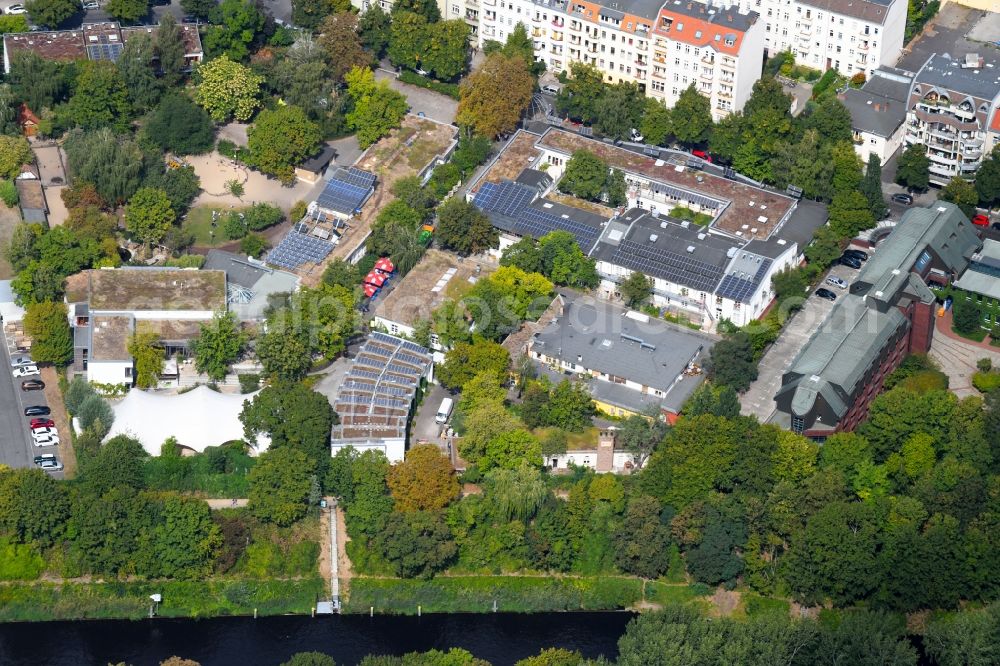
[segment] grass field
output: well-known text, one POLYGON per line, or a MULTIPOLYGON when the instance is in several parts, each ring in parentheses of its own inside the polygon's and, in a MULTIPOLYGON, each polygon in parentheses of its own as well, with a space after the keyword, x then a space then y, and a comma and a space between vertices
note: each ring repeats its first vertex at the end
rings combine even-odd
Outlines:
POLYGON ((213 229, 211 225, 213 210, 223 211, 228 209, 219 207, 199 206, 190 210, 182 224, 182 228, 191 232, 195 238, 195 245, 203 247, 215 247, 229 242, 223 232, 221 222, 214 229, 214 237, 210 233, 213 229))

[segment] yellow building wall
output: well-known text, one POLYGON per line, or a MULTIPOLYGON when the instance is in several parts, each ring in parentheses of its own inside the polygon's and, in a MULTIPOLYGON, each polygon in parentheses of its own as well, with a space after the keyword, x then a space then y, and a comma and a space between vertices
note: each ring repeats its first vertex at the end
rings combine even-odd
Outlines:
POLYGON ((594 399, 593 401, 598 410, 611 416, 620 417, 627 417, 640 414, 638 412, 630 410, 594 399))
POLYGON ((952 3, 975 9, 984 10, 994 12, 1000 12, 1000 0, 941 0, 941 6, 942 8, 951 2, 952 3))

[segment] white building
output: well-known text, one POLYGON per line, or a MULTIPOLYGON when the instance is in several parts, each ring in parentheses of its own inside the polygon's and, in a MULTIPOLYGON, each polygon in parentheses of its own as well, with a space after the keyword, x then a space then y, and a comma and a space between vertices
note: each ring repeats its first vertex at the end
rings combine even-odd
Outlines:
POLYGON ((861 89, 850 88, 838 96, 851 114, 854 147, 857 154, 867 164, 870 155, 877 155, 883 165, 898 151, 903 142, 908 97, 914 74, 901 70, 883 67, 876 70, 861 89))
POLYGON ((684 0, 671 0, 661 9, 653 35, 653 61, 648 95, 663 100, 669 108, 675 104, 681 92, 693 84, 700 93, 710 99, 713 119, 717 122, 733 111, 741 110, 751 94, 754 83, 759 79, 764 55, 764 25, 756 12, 741 13, 732 7, 727 8, 684 0))
POLYGON ((190 340, 198 335, 201 324, 211 320, 215 312, 227 310, 227 285, 225 271, 166 268, 127 267, 127 268, 86 270, 67 278, 65 291, 69 318, 74 336, 74 356, 72 370, 77 373, 85 373, 89 381, 112 384, 131 384, 133 380, 133 362, 127 348, 128 339, 134 332, 149 332, 157 334, 168 356, 187 347, 190 340))
POLYGON ((611 472, 621 474, 631 473, 639 468, 634 453, 616 447, 615 427, 599 431, 599 439, 596 449, 578 449, 568 450, 564 453, 548 456, 544 461, 546 466, 554 470, 568 470, 574 467, 580 467, 592 469, 599 473, 606 473, 611 472))
POLYGON ((870 77, 878 66, 895 64, 902 51, 906 24, 907 0, 740 0, 741 11, 758 11, 765 25, 765 46, 769 56, 785 51, 793 52, 797 63, 820 70, 834 69, 848 76, 861 72, 870 77))
POLYGON ((930 182, 939 185, 944 185, 957 175, 972 181, 982 161, 1000 141, 1000 57, 970 54, 959 60, 945 54, 931 56, 915 76, 908 98, 904 140, 906 145, 919 144, 926 146, 930 164, 930 182))

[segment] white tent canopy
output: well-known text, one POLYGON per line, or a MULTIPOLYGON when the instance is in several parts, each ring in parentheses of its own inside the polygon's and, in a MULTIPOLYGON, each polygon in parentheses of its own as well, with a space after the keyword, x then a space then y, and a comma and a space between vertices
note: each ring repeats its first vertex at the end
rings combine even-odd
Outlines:
MULTIPOLYGON (((105 440, 123 434, 136 438, 150 455, 159 455, 162 443, 172 435, 182 445, 200 453, 210 446, 217 446, 229 441, 244 439, 243 426, 239 419, 244 401, 253 395, 221 394, 203 385, 183 394, 163 395, 132 389, 124 399, 113 405, 114 423, 105 440)), ((269 440, 262 435, 256 444, 256 453, 266 450, 269 440)))

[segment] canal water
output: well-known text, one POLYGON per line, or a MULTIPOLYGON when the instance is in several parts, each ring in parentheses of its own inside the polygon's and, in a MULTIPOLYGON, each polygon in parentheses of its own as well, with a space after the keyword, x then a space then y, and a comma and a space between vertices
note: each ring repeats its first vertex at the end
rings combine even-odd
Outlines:
POLYGON ((334 657, 339 666, 354 666, 367 654, 402 654, 407 652, 462 647, 497 666, 510 665, 547 647, 561 647, 580 651, 584 656, 616 658, 617 642, 633 614, 623 612, 592 613, 488 614, 425 615, 421 617, 355 616, 244 618, 225 618, 198 620, 160 619, 137 621, 92 621, 0 624, 0 666, 104 666, 121 662, 135 666, 155 666, 173 654, 198 661, 204 666, 276 666, 298 651, 319 651, 334 657))

